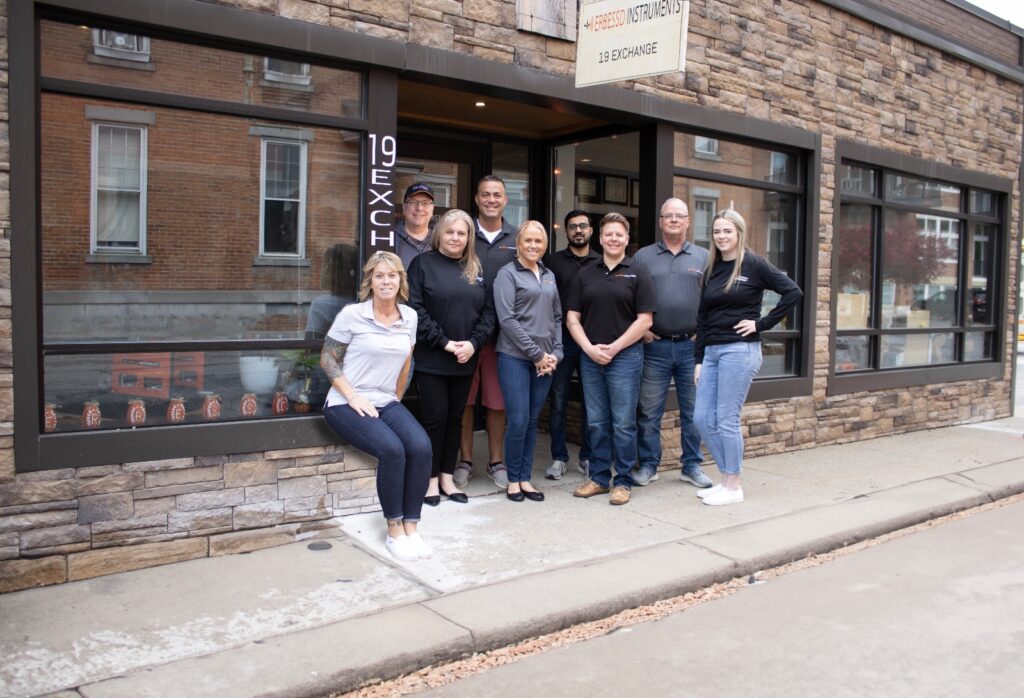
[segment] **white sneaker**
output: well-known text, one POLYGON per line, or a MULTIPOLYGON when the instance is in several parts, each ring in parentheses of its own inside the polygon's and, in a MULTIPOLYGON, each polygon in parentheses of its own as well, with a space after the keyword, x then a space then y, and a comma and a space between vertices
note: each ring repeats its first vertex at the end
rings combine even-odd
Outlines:
POLYGON ((715 492, 722 487, 719 483, 709 488, 701 489, 696 492, 696 497, 703 499, 714 492, 715 492))
POLYGON ((418 531, 412 534, 408 534, 406 537, 411 543, 411 547, 417 554, 420 559, 426 559, 432 557, 433 553, 433 549, 427 544, 418 531))
POLYGON ((704 504, 714 506, 735 504, 745 501, 741 487, 733 490, 723 487, 719 487, 717 491, 713 492, 702 498, 704 504))
POLYGON ((396 538, 386 536, 385 546, 388 551, 396 560, 404 562, 414 561, 420 558, 409 536, 402 535, 396 538))
POLYGON ((551 480, 561 480, 567 469, 567 465, 565 461, 557 460, 553 460, 550 466, 546 470, 545 478, 551 480))

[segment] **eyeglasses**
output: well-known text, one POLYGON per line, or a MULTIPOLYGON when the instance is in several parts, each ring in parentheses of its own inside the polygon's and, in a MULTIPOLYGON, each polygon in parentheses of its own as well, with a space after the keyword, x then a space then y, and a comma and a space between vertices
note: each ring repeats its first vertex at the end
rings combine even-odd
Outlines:
POLYGON ((685 220, 689 218, 688 214, 672 213, 666 214, 661 214, 660 218, 667 220, 685 220))
POLYGON ((425 200, 408 200, 404 202, 406 206, 413 208, 426 208, 434 206, 434 201, 425 200))
POLYGON ((578 231, 584 231, 590 229, 591 225, 588 223, 571 223, 566 226, 566 230, 569 232, 578 231))

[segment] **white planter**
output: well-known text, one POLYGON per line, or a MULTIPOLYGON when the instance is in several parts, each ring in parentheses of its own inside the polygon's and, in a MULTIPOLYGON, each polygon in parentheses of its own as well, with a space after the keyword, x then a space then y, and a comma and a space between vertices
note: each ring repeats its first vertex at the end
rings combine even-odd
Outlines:
POLYGON ((278 381, 278 370, 276 357, 244 356, 239 358, 239 370, 242 387, 247 392, 258 393, 268 393, 274 389, 278 381))

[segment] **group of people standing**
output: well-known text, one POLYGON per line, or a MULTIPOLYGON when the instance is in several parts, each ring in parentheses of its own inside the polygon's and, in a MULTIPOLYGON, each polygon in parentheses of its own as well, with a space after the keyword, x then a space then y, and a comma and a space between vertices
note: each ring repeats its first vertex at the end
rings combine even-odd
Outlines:
POLYGON ((473 473, 473 411, 478 394, 487 412, 488 474, 512 502, 545 500, 531 481, 539 415, 549 394, 552 461, 545 474, 552 481, 563 478, 569 460, 565 437, 569 384, 578 371, 584 395, 579 466, 588 479, 573 494, 585 498, 608 494, 611 505, 627 504, 633 488, 656 480, 661 459, 661 421, 671 380, 675 380, 682 432, 681 479, 695 485, 705 504, 720 505, 744 501, 739 481, 743 450, 739 413, 761 361, 760 333, 774 327, 801 300, 801 291, 789 277, 746 248, 745 220, 731 208, 714 216, 711 253, 686 239, 690 219, 684 201, 669 198, 660 211, 661 240, 627 256, 631 225, 620 213, 605 214, 598 226, 600 252, 590 249, 594 225, 586 211, 573 210, 564 218, 568 248, 550 254, 546 227, 531 219, 515 230, 502 218, 507 199, 503 180, 491 174, 479 181, 475 197, 479 218, 453 208, 442 215, 431 231, 433 189, 419 182, 405 190, 403 222, 396 227, 396 252, 374 252, 364 267, 358 303, 343 307, 326 335, 321 363, 332 384, 323 412, 329 424, 346 441, 378 458, 377 490, 388 528, 386 548, 403 562, 431 556, 431 549, 417 531, 423 504, 437 506, 443 497, 462 504, 469 500, 462 490, 473 473), (723 475, 715 487, 702 470, 702 439, 723 475), (402 395, 412 382, 420 396, 418 420, 401 404, 402 395), (781 298, 768 315, 760 316, 763 291, 774 290, 781 298))

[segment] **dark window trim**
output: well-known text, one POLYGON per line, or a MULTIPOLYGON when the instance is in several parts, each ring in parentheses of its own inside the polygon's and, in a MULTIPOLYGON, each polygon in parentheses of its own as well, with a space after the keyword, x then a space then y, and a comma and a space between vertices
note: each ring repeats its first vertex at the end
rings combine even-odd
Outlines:
MULTIPOLYGON (((923 334, 950 332, 957 334, 958 347, 962 346, 962 339, 969 331, 994 331, 997 340, 1002 333, 1005 287, 988 295, 993 302, 992 317, 996 319, 994 325, 936 328, 906 329, 890 332, 880 329, 852 330, 836 330, 837 307, 834 275, 830 306, 829 357, 827 395, 833 395, 971 380, 998 378, 1004 374, 1006 357, 1003 342, 996 342, 994 359, 977 362, 866 371, 837 372, 835 364, 837 337, 850 335, 923 334)), ((1006 286, 1008 262, 1010 251, 1013 180, 843 140, 837 139, 835 146, 836 185, 833 190, 833 229, 838 236, 842 203, 846 202, 887 208, 916 209, 883 201, 882 197, 844 197, 838 185, 838 172, 844 162, 853 162, 877 169, 898 171, 914 176, 943 181, 962 187, 989 190, 1001 195, 1001 222, 967 213, 941 212, 966 222, 999 222, 1002 244, 996 246, 1000 254, 998 268, 993 270, 995 283, 1006 286)), ((832 269, 836 269, 839 262, 839 244, 832 245, 832 269)), ((881 298, 873 298, 874 314, 876 318, 881 298)), ((873 253, 876 276, 879 261, 873 253)))

